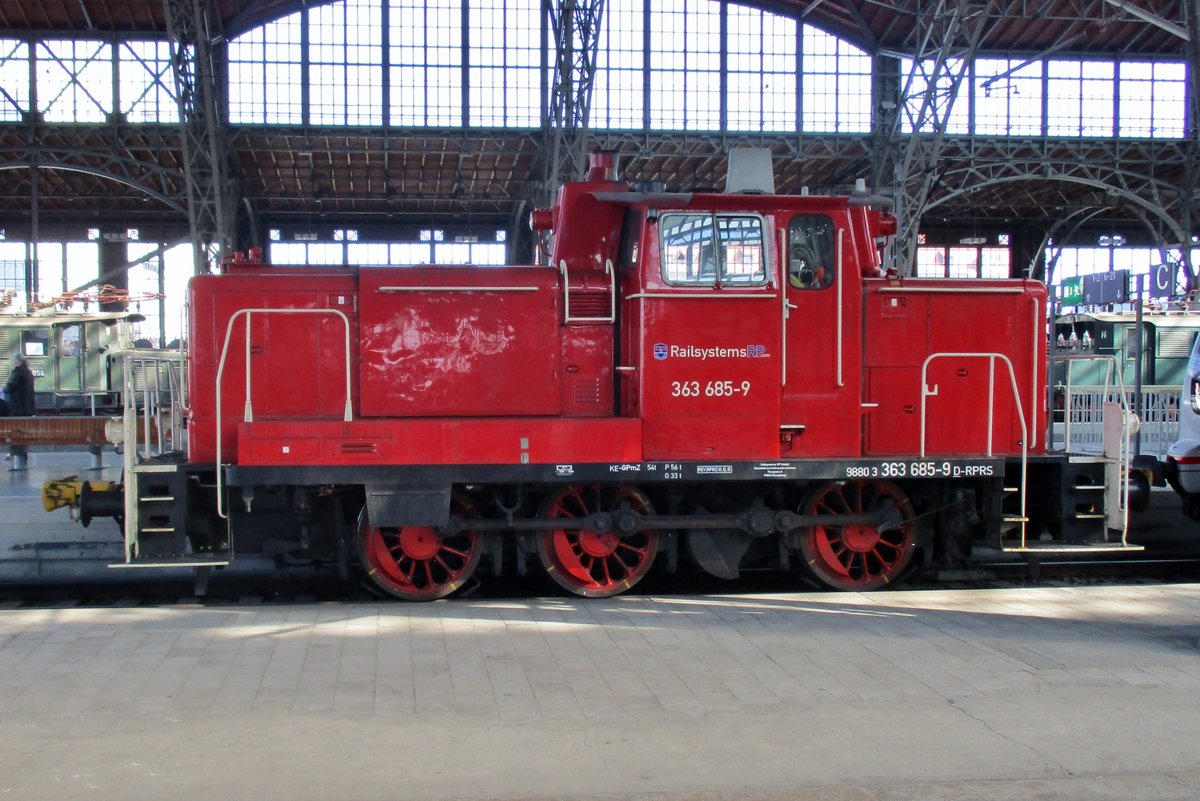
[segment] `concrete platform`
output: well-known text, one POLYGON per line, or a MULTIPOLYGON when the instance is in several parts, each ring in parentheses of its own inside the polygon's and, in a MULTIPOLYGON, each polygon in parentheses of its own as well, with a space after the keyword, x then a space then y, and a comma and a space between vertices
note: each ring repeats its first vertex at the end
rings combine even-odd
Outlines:
POLYGON ((270 606, 0 610, 0 799, 407 799, 637 799, 641 801, 819 799, 895 801, 901 799, 1200 799, 1200 585, 684 597, 270 606))

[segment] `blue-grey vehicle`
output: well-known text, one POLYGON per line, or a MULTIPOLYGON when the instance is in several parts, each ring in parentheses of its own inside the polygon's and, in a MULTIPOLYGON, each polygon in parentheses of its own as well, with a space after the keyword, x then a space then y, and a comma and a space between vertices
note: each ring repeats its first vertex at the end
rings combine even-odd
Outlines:
POLYGON ((1164 471, 1168 482, 1182 498, 1185 513, 1196 519, 1200 519, 1200 339, 1193 347, 1182 386, 1178 409, 1179 425, 1178 439, 1169 446, 1164 466, 1164 471))

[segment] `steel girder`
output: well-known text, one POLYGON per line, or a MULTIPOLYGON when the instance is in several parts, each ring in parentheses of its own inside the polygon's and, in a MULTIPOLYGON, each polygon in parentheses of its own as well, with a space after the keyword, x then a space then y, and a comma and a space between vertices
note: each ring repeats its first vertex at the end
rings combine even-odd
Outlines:
POLYGON ((187 207, 197 274, 209 271, 222 252, 233 250, 233 215, 236 205, 228 179, 227 152, 224 140, 222 111, 225 107, 215 71, 216 63, 213 52, 213 43, 217 38, 210 22, 220 16, 210 13, 211 0, 163 0, 169 36, 177 102, 179 107, 181 141, 187 189, 187 207))
MULTIPOLYGON (((1200 218, 1200 199, 1197 195, 1197 185, 1200 180, 1200 0, 1187 0, 1184 4, 1184 15, 1186 20, 1188 79, 1188 136, 1184 158, 1184 178, 1179 217, 1183 230, 1190 235, 1200 218)), ((1189 291, 1197 289, 1200 284, 1197 279, 1197 265, 1193 263, 1191 247, 1182 248, 1182 259, 1187 277, 1187 287, 1189 291)))
POLYGON ((555 63, 547 129, 549 158, 546 163, 546 174, 542 196, 544 200, 552 200, 562 182, 583 179, 587 166, 586 152, 592 92, 605 0, 545 0, 545 7, 554 37, 555 63))
MULTIPOLYGON (((1160 247, 1164 249, 1179 248, 1188 238, 1181 224, 1180 186, 1176 181, 1155 177, 1151 171, 1138 171, 1131 162, 1088 159, 1097 154, 1094 149, 1066 149, 1061 142, 1043 143, 1036 147, 1030 142, 1008 148, 1004 158, 965 158, 957 160, 949 154, 956 149, 949 144, 943 150, 944 159, 939 192, 928 200, 925 207, 926 218, 957 202, 960 210, 969 205, 969 197, 1000 187, 1026 186, 1031 204, 1047 203, 1047 191, 1061 192, 1063 199, 1049 201, 1045 219, 1047 228, 1065 213, 1069 215, 1082 207, 1096 210, 1098 216, 1107 210, 1109 219, 1118 208, 1147 226, 1160 247)), ((1139 153, 1138 158, 1148 160, 1137 166, 1153 167, 1155 154, 1181 155, 1177 145, 1139 153)), ((978 143, 961 143, 971 150, 978 143)), ((1105 155, 1112 157, 1111 149, 1105 155)))
MULTIPOLYGON (((235 128, 230 149, 241 157, 250 200, 265 213, 312 213, 311 168, 299 151, 307 147, 324 183, 323 214, 418 214, 426 207, 436 212, 507 216, 541 186, 536 174, 543 142, 540 131, 486 130, 295 129, 264 126, 235 128), (388 141, 387 158, 378 143, 388 141)), ((1032 203, 1052 207, 1046 186, 1083 187, 1122 194, 1137 205, 1158 207, 1177 222, 1175 232, 1188 230, 1183 217, 1191 192, 1186 167, 1195 151, 1190 141, 1152 140, 1094 140, 945 136, 939 146, 939 180, 929 188, 927 207, 946 216, 966 218, 973 199, 995 186, 1029 186, 1025 199, 998 200, 1014 214, 1026 213, 1032 203)), ((593 131, 592 138, 599 145, 625 153, 622 175, 625 180, 662 180, 675 190, 711 189, 723 184, 728 149, 737 146, 769 147, 775 156, 780 190, 844 193, 851 189, 855 178, 869 174, 876 150, 870 137, 839 136, 593 131)), ((160 201, 174 213, 183 213, 186 194, 178 133, 166 126, 27 126, 0 126, 0 176, 0 208, 26 209, 28 187, 21 189, 29 167, 93 175, 124 184, 160 201)), ((49 195, 70 189, 43 186, 43 202, 53 202, 49 195)))
POLYGON ((918 229, 930 195, 940 178, 943 145, 946 139, 946 129, 964 81, 997 3, 991 1, 966 3, 959 0, 936 0, 921 17, 921 36, 914 50, 909 71, 896 98, 896 107, 887 120, 877 172, 877 187, 894 196, 899 230, 890 247, 890 263, 900 274, 909 275, 915 271, 918 229))

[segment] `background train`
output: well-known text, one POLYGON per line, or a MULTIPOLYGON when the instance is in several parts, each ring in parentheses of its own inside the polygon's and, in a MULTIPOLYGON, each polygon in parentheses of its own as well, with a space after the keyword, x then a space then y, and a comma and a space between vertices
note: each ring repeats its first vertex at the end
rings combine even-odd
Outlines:
MULTIPOLYGON (((614 154, 595 154, 587 180, 563 186, 554 207, 533 212, 532 226, 552 236, 549 266, 501 267, 273 268, 253 254, 189 285, 187 449, 147 458, 129 441, 123 483, 49 482, 43 496, 48 507, 71 506, 84 522, 111 515, 124 525, 127 566, 220 568, 242 554, 272 554, 282 564, 337 563, 346 574, 359 569, 388 594, 415 600, 444 597, 481 575, 541 569, 571 593, 608 597, 633 587, 649 570, 694 566, 726 579, 751 566, 804 570, 829 587, 866 591, 894 583, 914 564, 959 563, 970 553, 1110 552, 1137 549, 1126 542, 1132 415, 1113 403, 1101 453, 1075 457, 1047 450, 1047 290, 1038 282, 901 278, 881 270, 881 250, 897 228, 881 197, 775 196, 766 170, 756 194, 635 191, 619 181, 614 154)), ((137 410, 125 407, 125 432, 137 430, 137 410)), ((744 180, 754 168, 731 164, 729 172, 744 180)))
POLYGON ((1141 423, 1134 442, 1139 455, 1163 461, 1180 431, 1180 388, 1187 380, 1189 358, 1200 331, 1200 315, 1185 307, 1166 303, 1142 309, 1140 350, 1137 313, 1098 311, 1073 313, 1056 318, 1052 354, 1052 442, 1065 442, 1069 435, 1075 449, 1100 450, 1103 403, 1119 394, 1127 397, 1141 423))
MULTIPOLYGON (((1166 308, 1143 311, 1140 360, 1137 335, 1138 321, 1135 312, 1081 312, 1057 317, 1055 324, 1057 350, 1063 354, 1087 353, 1114 357, 1112 361, 1102 360, 1086 365, 1077 365, 1072 371, 1071 379, 1074 384, 1100 385, 1116 381, 1115 376, 1107 376, 1109 365, 1118 365, 1124 386, 1132 388, 1138 381, 1139 366, 1141 384, 1179 387, 1185 379, 1190 354, 1200 331, 1200 315, 1188 309, 1166 308)), ((1057 386, 1065 385, 1065 366, 1059 365, 1054 375, 1057 386)))
POLYGON ((48 310, 43 312, 0 314, 0 358, 7 369, 15 352, 24 353, 34 374, 38 415, 99 415, 120 414, 126 357, 133 356, 128 362, 134 373, 134 388, 140 392, 147 386, 164 388, 170 379, 167 375, 168 363, 183 364, 179 348, 163 350, 150 348, 148 342, 136 339, 136 324, 145 320, 142 315, 130 312, 65 312, 48 310), (146 373, 148 361, 139 357, 166 357, 146 373), (155 369, 162 369, 162 375, 155 376, 155 369))

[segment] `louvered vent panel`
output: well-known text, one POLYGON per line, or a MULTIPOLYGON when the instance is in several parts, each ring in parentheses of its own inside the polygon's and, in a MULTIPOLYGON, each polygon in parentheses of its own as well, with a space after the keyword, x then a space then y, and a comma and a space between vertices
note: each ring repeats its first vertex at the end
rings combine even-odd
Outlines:
POLYGON ((596 405, 600 403, 601 399, 600 395, 601 381, 597 378, 581 378, 576 381, 574 389, 574 396, 576 404, 581 405, 596 405))
POLYGON ((1156 353, 1157 357, 1176 358, 1185 358, 1189 356, 1193 342, 1194 331, 1188 330, 1169 330, 1159 329, 1158 333, 1156 353))
POLYGON ((572 292, 570 299, 570 313, 572 318, 608 318, 611 313, 611 295, 606 291, 604 292, 572 292))

